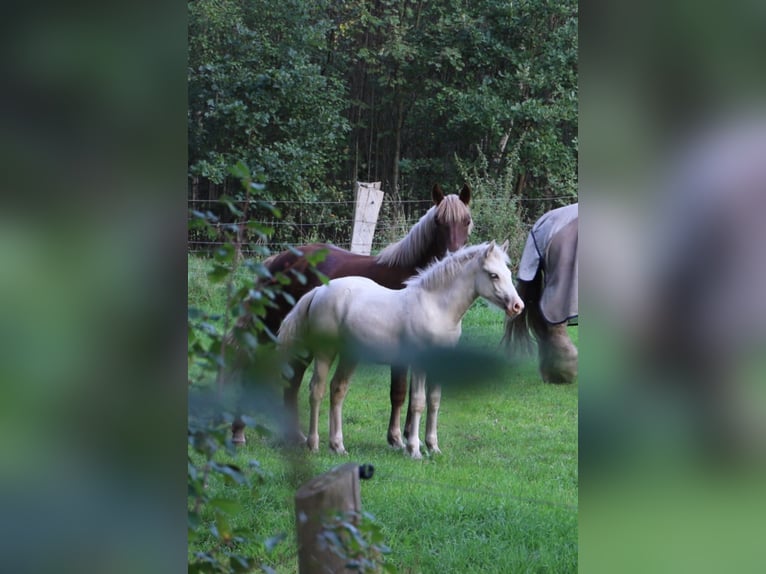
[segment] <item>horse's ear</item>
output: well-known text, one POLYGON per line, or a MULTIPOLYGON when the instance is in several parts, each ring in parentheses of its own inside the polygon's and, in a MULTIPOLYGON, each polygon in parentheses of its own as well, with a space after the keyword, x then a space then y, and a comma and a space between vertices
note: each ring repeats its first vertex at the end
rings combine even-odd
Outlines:
POLYGON ((459 197, 466 206, 469 205, 472 193, 471 189, 467 183, 465 183, 460 193, 459 197))
POLYGON ((441 188, 437 182, 432 189, 432 198, 435 205, 439 205, 444 198, 444 194, 441 188))
POLYGON ((496 244, 494 240, 492 240, 488 245, 488 246, 484 254, 485 259, 490 256, 490 255, 496 246, 496 244))
POLYGON ((508 253, 509 244, 509 240, 507 238, 506 241, 502 244, 501 248, 504 253, 508 253))

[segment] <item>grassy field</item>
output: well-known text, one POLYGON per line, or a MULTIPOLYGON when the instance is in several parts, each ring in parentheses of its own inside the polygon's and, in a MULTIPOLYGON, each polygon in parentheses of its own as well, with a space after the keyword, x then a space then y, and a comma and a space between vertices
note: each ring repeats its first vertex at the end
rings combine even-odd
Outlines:
MULTIPOLYGON (((540 381, 534 363, 505 369, 495 380, 482 382, 467 380, 461 389, 449 388, 443 394, 439 422, 439 443, 443 454, 414 461, 388 446, 385 438, 389 412, 389 372, 386 366, 369 365, 358 368, 344 405, 344 440, 349 456, 332 455, 327 446, 328 403, 321 410, 319 455, 309 455, 304 449, 283 447, 252 432, 237 458, 242 465, 255 458, 268 476, 254 493, 244 488, 226 494, 238 498, 247 510, 238 517, 238 524, 266 539, 283 532, 286 538, 267 554, 262 544, 247 549, 279 573, 296 572, 297 564, 294 536, 293 496, 302 482, 343 462, 372 463, 376 468, 373 479, 361 482, 362 508, 375 516, 392 551, 387 559, 400 573, 535 572, 573 573, 577 568, 577 384, 564 386, 545 385, 540 381)), ((463 341, 488 348, 496 349, 502 333, 502 314, 477 301, 463 321, 463 341)), ((216 308, 218 291, 205 284, 202 260, 189 259, 189 304, 208 309, 216 308)), ((308 375, 301 390, 300 404, 304 430, 308 413, 308 375)), ((235 488, 212 482, 210 489, 235 488)), ((577 328, 570 328, 576 344, 577 328)))

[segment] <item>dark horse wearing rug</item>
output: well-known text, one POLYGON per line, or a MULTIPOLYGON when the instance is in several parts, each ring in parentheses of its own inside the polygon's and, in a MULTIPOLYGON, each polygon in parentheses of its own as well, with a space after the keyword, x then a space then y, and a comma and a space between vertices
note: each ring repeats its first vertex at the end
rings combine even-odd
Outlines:
MULTIPOLYGON (((437 259, 464 246, 473 227, 469 204, 472 190, 466 184, 459 195, 445 195, 437 183, 432 190, 433 206, 424 214, 403 239, 387 247, 377 257, 355 254, 332 245, 317 243, 297 247, 271 257, 263 263, 272 274, 296 272, 306 277, 305 284, 295 280, 282 288, 289 298, 278 298, 274 307, 269 307, 263 323, 275 335, 282 321, 302 295, 323 283, 312 269, 306 258, 320 251, 326 252, 324 259, 315 265, 315 269, 330 279, 348 276, 366 277, 387 288, 400 289, 405 288, 405 281, 437 259)), ((391 414, 387 440, 392 446, 403 448, 400 417, 407 390, 407 365, 391 365, 391 414)), ((293 374, 284 393, 288 422, 297 437, 303 438, 298 422, 297 405, 298 392, 307 366, 312 360, 308 359, 291 361, 293 374)), ((245 443, 244 424, 238 421, 233 424, 234 443, 245 443)))
POLYGON ((504 340, 513 356, 531 351, 530 329, 537 343, 540 373, 544 381, 552 383, 571 383, 577 375, 578 352, 568 335, 566 327, 569 321, 578 316, 578 203, 549 211, 537 220, 529 234, 519 266, 517 290, 525 305, 524 311, 514 320, 506 320, 504 340))

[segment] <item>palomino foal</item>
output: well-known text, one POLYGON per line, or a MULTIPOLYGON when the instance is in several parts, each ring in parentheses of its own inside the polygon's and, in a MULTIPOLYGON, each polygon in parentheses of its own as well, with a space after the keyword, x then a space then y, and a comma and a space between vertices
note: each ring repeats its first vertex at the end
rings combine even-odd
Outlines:
MULTIPOLYGON (((364 358, 377 362, 395 364, 417 352, 435 348, 451 348, 457 344, 461 333, 461 320, 471 305, 479 296, 504 310, 509 318, 518 315, 524 306, 516 291, 508 265, 507 242, 500 247, 493 242, 465 248, 433 264, 417 276, 407 281, 404 290, 391 290, 367 278, 354 276, 334 279, 304 295, 282 323, 278 338, 280 346, 287 348, 300 346, 314 353, 315 364, 310 391, 311 416, 307 445, 313 451, 317 451, 319 443, 318 426, 319 407, 324 394, 327 376, 333 359, 340 352, 340 360, 331 384, 330 449, 338 453, 345 453, 342 430, 342 405, 352 375, 360 358, 356 351, 362 349, 364 358)), ((420 367, 412 367, 410 405, 412 424, 406 448, 413 458, 421 458, 419 435, 420 420, 426 404, 426 372, 420 367)), ((441 390, 438 384, 430 384, 429 405, 426 423, 426 447, 438 453, 437 419, 441 390)))

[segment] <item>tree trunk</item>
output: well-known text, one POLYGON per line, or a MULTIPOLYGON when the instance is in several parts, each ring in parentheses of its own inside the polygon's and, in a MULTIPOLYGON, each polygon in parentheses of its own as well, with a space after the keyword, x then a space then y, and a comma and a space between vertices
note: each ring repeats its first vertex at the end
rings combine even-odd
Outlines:
POLYGON ((522 171, 518 177, 515 188, 515 196, 520 199, 523 195, 524 189, 526 185, 526 172, 522 171))
POLYGON ((392 171, 392 193, 398 194, 399 188, 399 177, 400 173, 399 169, 401 149, 401 138, 404 114, 404 105, 403 98, 399 98, 397 109, 397 115, 395 127, 395 138, 394 153, 392 171))
POLYGON ((503 135, 499 143, 498 149, 493 160, 495 166, 499 171, 502 161, 502 159, 505 153, 507 146, 513 127, 513 122, 508 129, 503 135))

